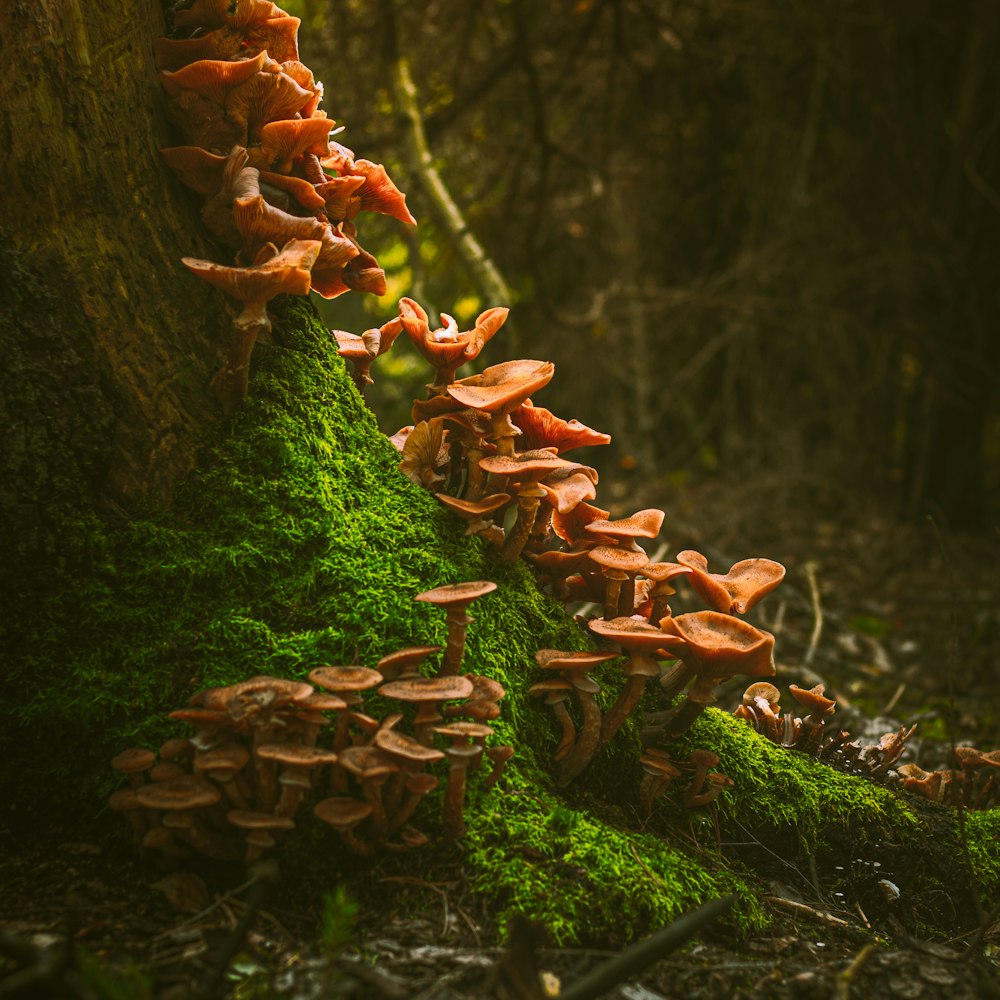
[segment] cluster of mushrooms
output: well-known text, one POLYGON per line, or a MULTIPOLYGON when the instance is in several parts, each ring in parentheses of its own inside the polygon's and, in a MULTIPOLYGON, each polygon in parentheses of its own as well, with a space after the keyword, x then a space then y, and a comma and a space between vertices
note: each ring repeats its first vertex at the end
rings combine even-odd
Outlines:
POLYGON ((770 682, 759 682, 750 685, 743 694, 742 702, 732 713, 774 743, 809 754, 845 772, 883 782, 903 753, 907 742, 916 733, 916 725, 883 735, 877 744, 863 745, 860 740, 853 740, 849 731, 830 725, 829 721, 836 709, 836 701, 825 696, 825 686, 820 684, 808 690, 791 683, 789 692, 797 704, 800 715, 780 711, 780 691, 770 682))
POLYGON ((485 771, 484 788, 493 787, 513 753, 511 746, 484 746, 493 731, 487 722, 499 716, 504 687, 488 677, 460 672, 469 603, 496 588, 492 582, 478 581, 435 588, 414 598, 445 609, 449 635, 438 669, 431 675, 421 672, 441 646, 410 647, 386 655, 374 666, 321 666, 309 672, 309 682, 259 676, 234 685, 203 690, 169 717, 194 727, 191 737, 168 739, 157 752, 134 747, 115 756, 111 767, 128 778, 129 785, 111 794, 110 809, 125 814, 142 846, 167 858, 187 858, 193 852, 215 860, 253 862, 276 843, 276 836, 295 827, 297 813, 311 800, 314 816, 336 829, 346 850, 360 856, 423 845, 428 838, 408 824, 425 796, 441 783, 431 769, 438 762, 447 761, 441 834, 448 840, 461 836, 467 774, 485 771), (365 690, 408 708, 374 717, 365 711, 365 690))
POLYGON ((774 675, 773 636, 738 618, 779 585, 785 568, 769 559, 739 561, 724 574, 710 573, 706 557, 692 550, 682 551, 674 563, 651 563, 636 538, 655 538, 663 519, 663 511, 646 510, 624 519, 593 518, 580 525, 569 550, 544 552, 534 560, 558 592, 578 593, 603 605, 604 616, 588 619, 587 626, 613 651, 589 654, 542 650, 535 659, 550 676, 532 686, 530 694, 543 698, 561 725, 561 738, 553 756, 560 785, 572 782, 615 735, 638 705, 651 682, 667 704, 684 692, 681 702, 660 712, 647 713, 642 738, 647 749, 683 734, 714 699, 718 684, 734 676, 760 677, 774 675), (623 655, 625 683, 612 705, 602 712, 595 699, 601 688, 589 672, 596 665, 623 655), (682 576, 711 609, 674 615, 667 601, 676 592, 671 583, 682 576), (568 707, 573 702, 580 722, 578 728, 568 707))
POLYGON ((927 772, 911 762, 897 768, 901 785, 910 791, 936 802, 971 809, 990 809, 1000 806, 1000 750, 981 751, 973 747, 955 747, 953 753, 957 766, 952 769, 943 769, 927 772))
MULTIPOLYGON (((228 360, 214 382, 226 412, 231 412, 247 394, 250 355, 257 338, 271 332, 267 303, 278 294, 307 295, 310 290, 330 299, 352 289, 382 295, 386 289, 385 276, 375 257, 358 243, 356 219, 361 211, 375 211, 414 225, 403 196, 380 164, 357 158, 351 150, 329 139, 335 124, 319 107, 324 88, 298 58, 297 33, 300 22, 268 0, 197 0, 173 14, 173 37, 157 39, 154 54, 170 117, 186 144, 161 150, 163 158, 182 182, 203 197, 202 218, 212 235, 235 254, 230 264, 184 257, 188 270, 243 304, 232 324, 228 360)), ((391 323, 382 346, 380 331, 370 331, 362 346, 376 357, 399 331, 399 323, 391 323)))

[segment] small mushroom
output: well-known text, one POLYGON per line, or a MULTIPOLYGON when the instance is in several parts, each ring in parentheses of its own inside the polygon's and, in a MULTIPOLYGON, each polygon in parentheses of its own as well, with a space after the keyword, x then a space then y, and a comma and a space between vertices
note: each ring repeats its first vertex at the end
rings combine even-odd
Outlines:
POLYGON ((360 837, 354 830, 372 814, 373 808, 370 802, 362 801, 346 796, 334 796, 318 802, 314 807, 314 814, 322 821, 333 827, 337 831, 346 847, 355 854, 368 857, 376 852, 374 844, 360 837))
POLYGON ((496 590, 496 584, 491 581, 471 581, 442 586, 423 592, 415 596, 414 600, 433 604, 445 610, 448 629, 448 638, 440 672, 440 676, 453 676, 459 674, 464 649, 467 628, 473 619, 467 612, 468 606, 475 600, 496 590))
POLYGON ((493 733, 492 727, 475 723, 453 722, 446 726, 436 727, 433 731, 450 739, 450 745, 443 750, 450 762, 450 766, 443 807, 443 833, 446 838, 455 839, 464 832, 465 826, 462 814, 465 794, 466 774, 473 763, 483 756, 483 746, 474 741, 484 739, 493 733))
POLYGON ((275 846, 274 832, 292 830, 295 826, 294 821, 287 817, 276 816, 270 813, 247 810, 231 810, 226 815, 227 823, 243 831, 245 847, 244 860, 247 865, 259 859, 265 850, 275 846))

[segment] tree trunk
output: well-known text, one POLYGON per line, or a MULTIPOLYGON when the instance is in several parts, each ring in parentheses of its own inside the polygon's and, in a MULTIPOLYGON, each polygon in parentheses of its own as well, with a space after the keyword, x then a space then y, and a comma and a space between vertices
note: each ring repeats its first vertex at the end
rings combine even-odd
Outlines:
POLYGON ((4 198, 0 314, 4 362, 0 376, 0 416, 4 430, 0 507, 3 550, 29 558, 54 547, 57 521, 84 503, 122 506, 139 497, 168 501, 177 480, 192 467, 198 447, 221 416, 209 386, 228 319, 220 295, 183 275, 179 257, 212 255, 193 203, 160 160, 157 148, 173 144, 152 59, 152 39, 164 33, 162 13, 155 0, 115 0, 99 5, 73 0, 13 0, 0 6, 0 50, 7 70, 0 81, 0 133, 4 138, 3 192, 4 198))

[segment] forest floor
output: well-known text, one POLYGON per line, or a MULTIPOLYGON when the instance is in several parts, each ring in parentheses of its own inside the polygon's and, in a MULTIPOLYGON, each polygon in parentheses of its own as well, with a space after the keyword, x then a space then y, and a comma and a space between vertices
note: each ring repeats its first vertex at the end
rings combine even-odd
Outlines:
MULTIPOLYGON (((69 819, 28 836, 25 823, 13 819, 0 826, 0 998, 64 996, 188 998, 234 996, 381 998, 536 1000, 574 983, 617 953, 617 947, 547 949, 543 932, 526 924, 501 948, 495 919, 464 883, 460 850, 430 852, 416 870, 390 858, 367 865, 350 877, 351 902, 259 880, 248 883, 227 870, 164 876, 130 853, 124 835, 100 823, 81 825, 69 819)), ((717 486, 640 493, 620 484, 621 513, 652 505, 668 509, 669 553, 689 547, 705 552, 715 564, 760 554, 787 564, 790 577, 770 602, 763 625, 778 635, 779 685, 824 683, 839 696, 838 718, 857 735, 876 736, 901 724, 920 723, 909 757, 924 766, 945 765, 950 743, 1000 747, 1000 706, 996 694, 996 664, 1000 655, 1000 606, 995 569, 1000 552, 997 533, 969 537, 895 523, 871 513, 830 515, 757 483, 734 505, 732 490, 717 486)), ((801 866, 776 858, 772 870, 761 872, 761 890, 773 920, 767 930, 741 942, 711 926, 690 944, 603 995, 631 1000, 716 997, 963 998, 1000 997, 1000 914, 928 941, 906 930, 905 907, 877 921, 830 898, 796 902, 785 883, 810 878, 801 866)))

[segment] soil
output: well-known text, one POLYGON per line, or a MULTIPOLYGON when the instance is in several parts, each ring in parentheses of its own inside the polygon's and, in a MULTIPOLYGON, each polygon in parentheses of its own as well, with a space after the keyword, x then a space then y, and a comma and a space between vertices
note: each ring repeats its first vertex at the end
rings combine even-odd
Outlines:
MULTIPOLYGON (((229 996, 537 1000, 569 988, 620 952, 607 941, 588 948, 547 948, 543 929, 524 922, 511 928, 510 945, 500 948, 497 922, 464 884, 460 849, 421 851, 417 869, 411 856, 383 858, 344 875, 353 902, 326 897, 297 880, 295 893, 266 867, 257 877, 223 869, 165 873, 138 857, 117 825, 9 817, 0 833, 0 997, 111 997, 203 998, 229 996)), ((732 489, 714 483, 679 492, 666 486, 646 492, 619 486, 619 509, 656 505, 671 511, 666 527, 671 551, 695 547, 716 563, 762 554, 786 562, 790 574, 760 622, 778 634, 779 684, 824 682, 840 701, 839 715, 854 733, 875 736, 901 724, 920 723, 909 756, 925 766, 944 763, 950 742, 1000 747, 994 665, 1000 655, 1000 611, 993 571, 1000 549, 996 533, 971 538, 893 522, 873 512, 838 516, 788 499, 782 507, 762 482, 742 495, 770 498, 734 507, 732 489)), ((737 943, 714 923, 686 945, 599 995, 636 1000, 683 997, 974 998, 1000 996, 1000 910, 995 909, 930 940, 906 924, 906 901, 886 899, 875 913, 812 890, 807 860, 762 859, 757 874, 773 922, 767 931, 737 943)))

